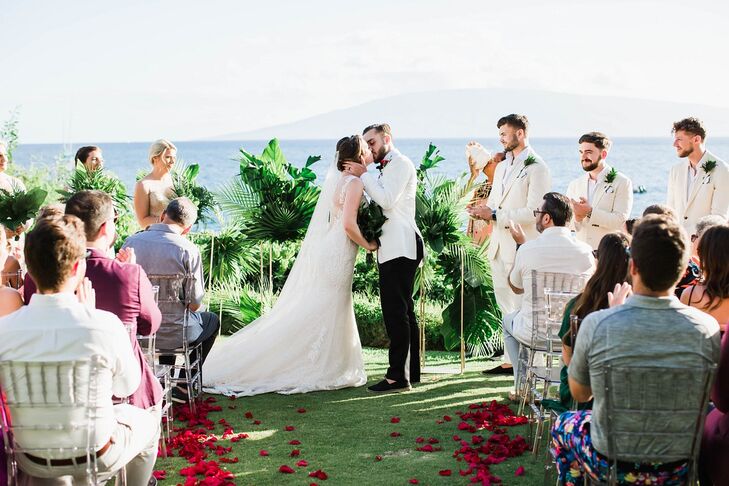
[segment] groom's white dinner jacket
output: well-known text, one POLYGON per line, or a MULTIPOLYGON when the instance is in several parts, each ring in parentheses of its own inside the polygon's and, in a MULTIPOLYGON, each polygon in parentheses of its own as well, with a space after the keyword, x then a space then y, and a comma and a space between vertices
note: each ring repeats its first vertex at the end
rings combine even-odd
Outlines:
POLYGON ((708 215, 718 215, 724 218, 729 217, 729 166, 707 150, 697 164, 697 173, 693 180, 689 180, 689 160, 686 158, 671 168, 668 185, 667 196, 667 204, 675 210, 680 222, 689 235, 694 233, 696 224, 701 217, 708 215), (715 167, 708 173, 701 167, 710 161, 716 161, 715 167))
POLYGON ((380 241, 381 245, 378 251, 378 263, 384 263, 399 257, 405 257, 414 261, 417 257, 417 249, 416 234, 421 235, 415 221, 416 207, 417 175, 412 161, 394 148, 383 158, 384 167, 379 178, 368 172, 364 173, 361 178, 366 192, 372 200, 382 207, 384 215, 388 218, 383 226, 380 241))

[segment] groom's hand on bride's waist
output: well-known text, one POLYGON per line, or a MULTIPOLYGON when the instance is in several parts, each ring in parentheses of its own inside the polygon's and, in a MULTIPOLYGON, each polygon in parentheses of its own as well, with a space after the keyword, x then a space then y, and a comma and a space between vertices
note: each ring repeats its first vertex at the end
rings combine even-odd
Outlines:
POLYGON ((367 172, 367 168, 363 164, 353 163, 345 163, 345 171, 350 174, 354 175, 358 177, 367 172))

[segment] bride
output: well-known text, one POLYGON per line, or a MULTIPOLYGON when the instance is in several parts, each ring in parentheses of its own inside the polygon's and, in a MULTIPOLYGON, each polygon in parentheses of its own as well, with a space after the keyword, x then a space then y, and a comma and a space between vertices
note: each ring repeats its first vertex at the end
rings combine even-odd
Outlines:
POLYGON ((354 134, 337 142, 337 155, 329 170, 300 251, 275 305, 269 312, 214 347, 204 364, 203 375, 205 392, 239 396, 247 396, 271 392, 288 394, 362 386, 366 381, 361 346, 354 315, 351 289, 354 266, 358 245, 370 251, 377 250, 377 243, 365 241, 357 225, 357 213, 363 197, 363 185, 359 178, 342 172, 346 162, 366 164, 372 163, 372 156, 363 137, 354 134))

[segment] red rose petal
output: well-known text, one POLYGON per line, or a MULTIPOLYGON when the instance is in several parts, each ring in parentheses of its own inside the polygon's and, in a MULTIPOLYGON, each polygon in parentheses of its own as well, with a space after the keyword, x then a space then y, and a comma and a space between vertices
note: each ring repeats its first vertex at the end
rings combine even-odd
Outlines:
POLYGON ((269 456, 269 452, 266 450, 260 450, 259 453, 260 456, 264 457, 269 456))
POLYGON ((443 418, 444 421, 448 421, 448 422, 452 421, 452 418, 450 416, 446 415, 443 418))
POLYGON ((392 417, 390 420, 391 423, 395 424, 400 422, 400 418, 398 417, 392 417))
POLYGON ((328 476, 325 472, 320 469, 313 472, 309 473, 309 477, 314 477, 321 480, 327 480, 328 476))
POLYGON ((253 413, 249 411, 245 412, 245 418, 248 419, 252 419, 253 417, 253 413))
POLYGON ((425 438, 423 437, 417 437, 415 440, 416 443, 421 443, 425 442, 425 438))
POLYGON ((306 413, 306 409, 304 408, 300 408, 296 411, 301 414, 306 413))
POLYGON ((292 468, 286 465, 282 465, 279 469, 279 472, 286 474, 291 474, 295 472, 292 468))
POLYGON ((295 449, 291 451, 290 455, 291 457, 295 457, 300 455, 301 451, 297 449, 295 449))
POLYGON ((381 461, 383 460, 383 456, 380 455, 376 455, 375 458, 376 461, 381 461))
POLYGON ((294 431, 295 429, 295 427, 290 425, 288 425, 284 427, 284 430, 287 431, 294 431))
POLYGON ((418 479, 414 478, 413 478, 408 481, 411 484, 419 484, 419 483, 418 479))
POLYGON ((299 445, 302 443, 298 440, 291 440, 289 443, 289 445, 299 445))
POLYGON ((452 472, 450 469, 446 469, 444 470, 440 470, 438 474, 441 476, 451 476, 452 472))
POLYGON ((389 435, 392 437, 399 437, 402 435, 398 432, 393 432, 389 435))
POLYGON ((525 474, 525 469, 523 466, 519 466, 515 471, 514 475, 517 476, 521 476, 525 474))
POLYGON ((299 467, 306 467, 308 466, 308 462, 305 460, 301 460, 296 463, 296 465, 299 467))
POLYGON ((158 480, 165 480, 166 478, 166 470, 156 470, 154 471, 153 472, 153 477, 158 480))
POLYGON ((261 421, 259 420, 254 420, 253 423, 255 425, 260 425, 261 423, 261 421))
POLYGON ((428 441, 430 444, 434 444, 439 443, 439 440, 431 437, 431 438, 428 439, 428 441))

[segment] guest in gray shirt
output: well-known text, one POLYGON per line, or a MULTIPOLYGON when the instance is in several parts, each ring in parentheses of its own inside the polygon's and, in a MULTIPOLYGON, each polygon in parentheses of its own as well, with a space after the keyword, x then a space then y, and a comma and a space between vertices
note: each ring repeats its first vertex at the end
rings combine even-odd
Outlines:
MULTIPOLYGON (((123 248, 133 249, 136 261, 148 275, 170 275, 189 274, 195 278, 190 287, 190 296, 187 341, 192 344, 202 343, 202 362, 204 362, 218 334, 219 322, 217 315, 209 312, 199 312, 204 295, 202 260, 197 246, 185 237, 197 218, 197 208, 187 197, 172 199, 161 216, 161 222, 149 226, 147 230, 131 236, 125 241, 123 248)), ((162 350, 179 348, 182 344, 179 326, 182 326, 183 314, 173 316, 164 315, 162 324, 157 334, 157 347, 162 350)), ((164 356, 159 357, 162 364, 173 364, 174 356, 164 356)))
MULTIPOLYGON (((719 355, 719 327, 714 318, 680 303, 673 294, 674 287, 683 273, 688 259, 688 238, 676 221, 669 216, 652 215, 643 218, 633 231, 630 268, 634 294, 621 305, 617 305, 630 291, 626 283, 613 297, 612 308, 589 314, 581 325, 568 371, 570 390, 575 399, 582 402, 594 398, 593 410, 563 413, 553 427, 552 453, 555 457, 563 484, 574 482, 581 484, 583 477, 573 477, 573 471, 581 469, 599 481, 606 481, 608 443, 606 435, 607 425, 604 373, 606 366, 651 366, 671 368, 694 368, 717 363, 719 355)), ((620 469, 618 478, 639 469, 659 484, 670 484, 673 479, 686 477, 687 463, 662 465, 661 454, 685 446, 658 440, 645 445, 645 456, 651 458, 651 464, 635 465, 634 471, 620 469)), ((697 390, 702 387, 693 383, 676 383, 674 387, 655 387, 654 401, 658 410, 662 404, 675 403, 677 390, 697 390)), ((630 389, 626 385, 613 389, 613 395, 629 397, 630 389)), ((640 420, 634 423, 636 434, 652 426, 640 420)), ((623 416, 620 421, 625 427, 628 422, 623 416)), ((676 415, 673 420, 682 421, 682 417, 676 415)))

